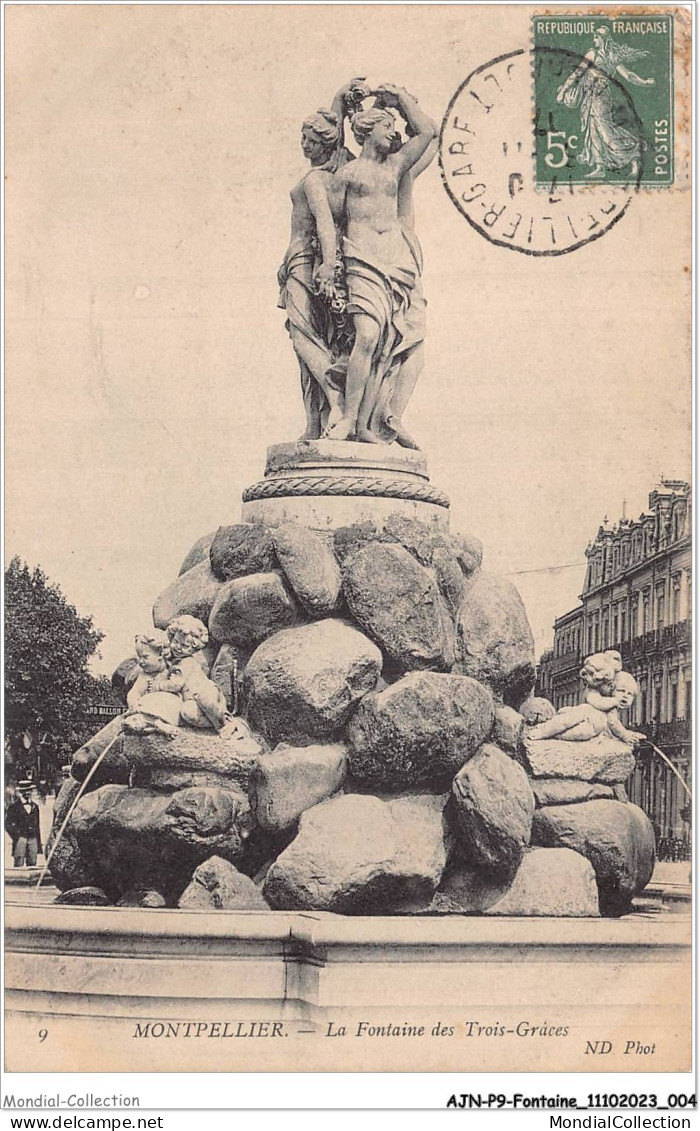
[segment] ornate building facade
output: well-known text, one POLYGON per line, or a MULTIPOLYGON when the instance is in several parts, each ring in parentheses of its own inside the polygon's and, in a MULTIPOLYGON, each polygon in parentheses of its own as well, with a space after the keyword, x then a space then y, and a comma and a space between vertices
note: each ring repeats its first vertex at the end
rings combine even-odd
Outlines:
MULTIPOLYGON (((646 733, 651 742, 664 752, 690 787, 692 710, 691 654, 692 629, 691 610, 691 492, 687 482, 665 479, 649 496, 649 507, 636 521, 623 517, 612 527, 605 521, 586 550, 587 568, 580 605, 555 620, 553 649, 542 655, 537 690, 559 707, 580 702, 579 670, 584 656, 610 647, 621 651, 624 669, 633 674, 639 685, 639 696, 626 724, 646 733)), ((638 752, 638 763, 629 790, 631 799, 646 811, 654 823, 659 840, 689 841, 689 799, 673 772, 647 744, 638 752)))

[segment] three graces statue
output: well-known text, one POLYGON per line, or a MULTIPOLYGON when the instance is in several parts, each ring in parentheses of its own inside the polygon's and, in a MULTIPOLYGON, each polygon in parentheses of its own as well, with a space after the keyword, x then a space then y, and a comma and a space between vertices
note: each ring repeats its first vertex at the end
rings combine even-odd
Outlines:
POLYGON ((360 78, 352 80, 337 92, 330 110, 321 110, 304 120, 300 144, 311 168, 291 191, 292 211, 290 243, 279 272, 280 302, 287 315, 287 327, 299 362, 307 423, 303 439, 322 438, 418 446, 403 426, 402 415, 423 366, 426 304, 421 289, 422 255, 413 227, 412 189, 415 177, 430 164, 437 150, 437 127, 407 91, 385 83, 372 89, 360 78), (360 152, 356 157, 344 144, 347 123, 360 152))

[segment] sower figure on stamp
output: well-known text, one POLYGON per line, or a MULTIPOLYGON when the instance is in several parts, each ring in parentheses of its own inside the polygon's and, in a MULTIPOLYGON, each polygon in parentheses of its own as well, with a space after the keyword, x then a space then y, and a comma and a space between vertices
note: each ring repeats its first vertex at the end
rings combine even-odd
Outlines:
POLYGON ((616 120, 612 84, 617 75, 636 86, 654 86, 654 77, 642 78, 628 68, 627 64, 647 56, 647 52, 617 42, 611 37, 608 27, 599 27, 594 35, 593 48, 587 52, 580 65, 570 74, 557 93, 557 100, 570 108, 578 107, 580 112, 583 146, 578 163, 595 166, 586 176, 590 178, 602 178, 608 170, 620 172, 629 167, 631 177, 638 175, 642 153, 645 144, 641 136, 616 120))
POLYGON ((417 164, 437 135, 437 128, 409 94, 395 86, 383 85, 375 91, 383 105, 353 115, 351 129, 363 152, 357 160, 342 167, 328 184, 333 215, 344 233, 342 242, 348 294, 348 311, 354 323, 355 337, 347 368, 344 411, 341 419, 327 431, 328 438, 379 443, 398 438, 398 429, 391 426, 390 409, 403 358, 422 341, 422 327, 412 326, 409 311, 420 272, 413 243, 399 217, 398 206, 400 180, 417 164), (397 107, 413 136, 397 148, 396 122, 387 107, 397 107))
POLYGON ((342 414, 342 393, 328 372, 334 359, 331 350, 334 328, 329 303, 333 296, 337 244, 335 227, 329 206, 326 182, 352 155, 343 145, 343 120, 351 107, 370 93, 362 79, 352 79, 339 90, 334 99, 331 110, 320 110, 305 120, 302 126, 301 147, 312 168, 291 190, 292 210, 290 242, 278 275, 280 290, 279 306, 287 312, 287 328, 299 361, 307 424, 303 439, 319 439, 325 427, 338 421, 342 414))

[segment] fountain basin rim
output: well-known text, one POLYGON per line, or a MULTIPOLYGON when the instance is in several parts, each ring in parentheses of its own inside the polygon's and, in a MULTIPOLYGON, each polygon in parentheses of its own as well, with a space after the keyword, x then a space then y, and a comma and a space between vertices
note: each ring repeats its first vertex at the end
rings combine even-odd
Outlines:
POLYGON ((540 947, 685 948, 690 945, 690 915, 674 914, 655 922, 635 914, 619 919, 462 916, 345 916, 315 911, 187 911, 176 909, 107 908, 45 905, 33 906, 8 900, 5 907, 6 950, 79 950, 100 940, 100 949, 118 949, 127 938, 133 951, 147 950, 152 954, 159 943, 167 949, 192 944, 301 946, 330 948, 357 947, 373 949, 396 948, 420 951, 427 948, 467 950, 487 948, 540 947))

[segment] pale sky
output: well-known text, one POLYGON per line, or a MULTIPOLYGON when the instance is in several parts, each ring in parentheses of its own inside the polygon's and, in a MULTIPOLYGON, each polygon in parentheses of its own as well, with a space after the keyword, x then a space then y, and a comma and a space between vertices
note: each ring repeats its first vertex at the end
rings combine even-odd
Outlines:
MULTIPOLYGON (((38 565, 105 634, 97 669, 109 672, 131 649, 134 634, 150 626, 150 607, 198 536, 239 519, 241 490, 263 476, 266 445, 296 438, 304 426, 297 367, 277 303, 276 273, 288 240, 289 191, 306 170, 299 144, 300 124, 354 74, 406 86, 438 121, 455 90, 475 66, 529 43, 527 8, 406 7, 67 6, 7 7, 7 230, 6 552, 38 565)), ((584 551, 604 516, 638 515, 660 474, 687 479, 690 465, 689 194, 676 189, 641 192, 622 221, 599 240, 571 254, 539 260, 494 247, 469 226, 447 197, 435 162, 416 187, 416 229, 423 247, 429 323, 426 367, 405 419, 427 453, 432 482, 452 497, 451 527, 482 538, 486 568, 512 576, 526 603, 539 652, 550 643, 552 620, 575 604, 585 574, 584 551)))

